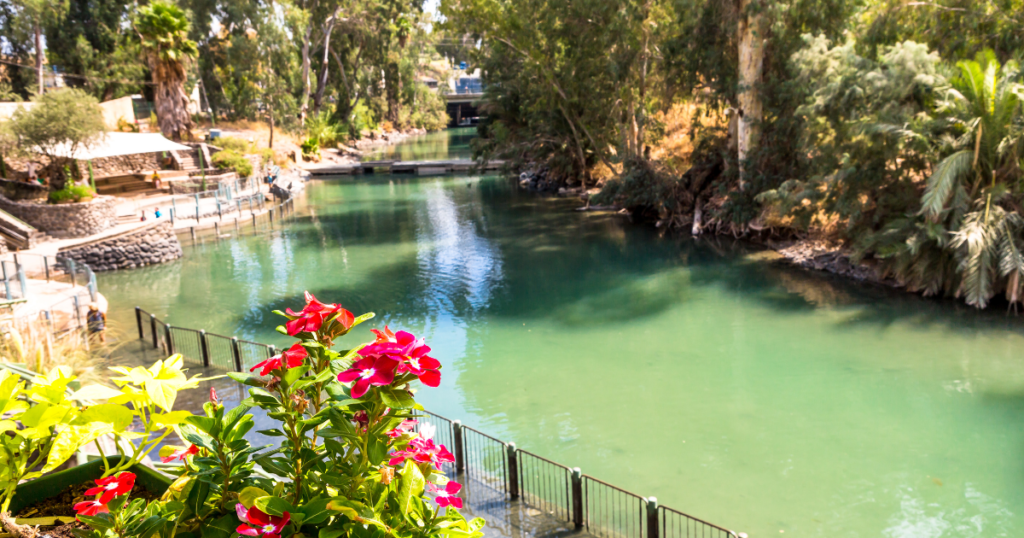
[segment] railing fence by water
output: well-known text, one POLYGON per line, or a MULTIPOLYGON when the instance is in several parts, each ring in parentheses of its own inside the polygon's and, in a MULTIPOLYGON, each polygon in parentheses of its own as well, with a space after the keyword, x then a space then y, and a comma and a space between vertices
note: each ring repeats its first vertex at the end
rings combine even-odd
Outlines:
MULTIPOLYGON (((456 461, 442 465, 442 469, 449 477, 464 476, 472 481, 549 515, 602 538, 741 538, 747 536, 658 504, 656 497, 644 497, 582 473, 579 468, 572 468, 516 447, 515 443, 502 441, 461 423, 427 411, 422 411, 419 427, 427 423, 435 428, 434 440, 451 448, 456 461)), ((277 354, 275 346, 258 343, 192 329, 173 327, 137 306, 135 310, 139 338, 168 354, 180 353, 187 363, 242 372, 277 354)))

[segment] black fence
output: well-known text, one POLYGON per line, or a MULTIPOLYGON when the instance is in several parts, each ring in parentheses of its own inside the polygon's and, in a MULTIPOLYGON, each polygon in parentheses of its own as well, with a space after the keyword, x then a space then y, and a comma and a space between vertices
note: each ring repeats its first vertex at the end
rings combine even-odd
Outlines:
MULTIPOLYGON (((502 441, 461 423, 427 411, 422 411, 417 428, 434 427, 434 439, 452 451, 456 461, 442 465, 442 471, 452 478, 461 477, 490 490, 506 500, 520 502, 553 518, 572 523, 578 529, 586 529, 590 534, 603 538, 738 538, 746 536, 659 504, 654 497, 646 498, 582 473, 579 468, 571 468, 516 447, 514 443, 502 441)), ((179 352, 187 363, 236 371, 246 371, 254 365, 277 354, 274 346, 213 334, 200 330, 171 327, 137 306, 136 317, 140 339, 170 354, 179 352)))

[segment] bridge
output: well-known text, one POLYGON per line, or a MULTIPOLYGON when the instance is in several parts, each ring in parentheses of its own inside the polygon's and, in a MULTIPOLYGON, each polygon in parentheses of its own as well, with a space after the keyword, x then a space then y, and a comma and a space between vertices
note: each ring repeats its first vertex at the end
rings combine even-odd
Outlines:
MULTIPOLYGON (((312 176, 325 176, 371 174, 410 174, 422 176, 439 175, 454 173, 468 173, 480 170, 476 162, 469 160, 450 160, 448 161, 372 161, 349 164, 335 164, 307 165, 302 168, 312 176)), ((488 171, 498 170, 503 165, 503 161, 489 161, 483 166, 483 170, 488 171)))
POLYGON ((449 123, 449 127, 454 127, 462 125, 466 122, 474 126, 478 121, 480 114, 476 105, 483 96, 483 92, 470 92, 466 91, 462 92, 457 91, 446 96, 447 102, 447 111, 450 119, 449 123))

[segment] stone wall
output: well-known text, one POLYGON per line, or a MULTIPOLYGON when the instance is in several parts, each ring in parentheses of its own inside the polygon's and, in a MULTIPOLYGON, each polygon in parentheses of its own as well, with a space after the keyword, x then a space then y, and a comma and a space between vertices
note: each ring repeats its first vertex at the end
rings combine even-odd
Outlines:
MULTIPOLYGON (((93 174, 95 178, 126 175, 137 173, 151 174, 155 170, 161 170, 165 168, 161 153, 146 153, 112 157, 100 158, 92 160, 93 174)), ((88 178, 88 164, 84 161, 79 161, 79 165, 82 178, 88 178)))
POLYGON ((169 221, 161 221, 134 231, 61 251, 59 255, 73 259, 77 262, 87 264, 95 271, 107 271, 121 269, 127 269, 168 262, 180 258, 182 254, 182 248, 169 221))
POLYGON ((98 233, 115 226, 117 222, 115 198, 110 196, 98 196, 89 202, 64 204, 52 204, 14 201, 0 195, 0 208, 50 236, 58 238, 83 237, 98 233))

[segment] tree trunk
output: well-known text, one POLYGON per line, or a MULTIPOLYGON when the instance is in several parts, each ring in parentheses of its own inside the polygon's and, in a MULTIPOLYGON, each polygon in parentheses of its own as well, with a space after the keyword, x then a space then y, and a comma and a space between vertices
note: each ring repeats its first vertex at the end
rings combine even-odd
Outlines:
POLYGON ((310 78, 310 43, 312 36, 313 25, 311 24, 307 30, 303 40, 302 49, 302 66, 301 77, 303 85, 303 89, 300 113, 300 125, 304 125, 307 113, 311 89, 310 78))
POLYGON ((275 124, 274 122, 273 105, 268 106, 269 120, 269 125, 270 129, 268 146, 271 150, 273 148, 274 136, 274 130, 275 124))
POLYGON ((42 33, 38 18, 37 18, 34 25, 35 48, 36 56, 35 60, 38 82, 38 92, 41 96, 44 92, 44 73, 43 69, 44 55, 42 40, 42 33))
POLYGON ((739 116, 737 124, 737 154, 739 165, 741 190, 745 188, 748 174, 745 168, 745 161, 758 142, 760 125, 763 109, 759 91, 763 73, 764 51, 764 16, 759 11, 761 6, 752 5, 757 0, 739 0, 740 9, 737 28, 739 49, 739 57, 738 80, 739 84, 738 101, 739 116))
POLYGON ((184 90, 185 74, 183 66, 176 62, 165 62, 153 57, 150 62, 155 86, 154 94, 155 108, 159 127, 164 136, 176 141, 191 138, 190 130, 193 126, 192 119, 188 111, 188 96, 184 90))

